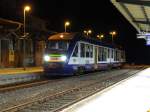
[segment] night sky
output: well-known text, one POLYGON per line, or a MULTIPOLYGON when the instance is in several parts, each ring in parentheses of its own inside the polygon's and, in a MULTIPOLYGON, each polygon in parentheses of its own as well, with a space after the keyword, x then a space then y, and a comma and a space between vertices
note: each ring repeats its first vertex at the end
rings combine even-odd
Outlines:
POLYGON ((2 18, 17 20, 21 19, 23 17, 22 13, 24 3, 25 4, 29 4, 32 8, 32 12, 29 14, 40 18, 46 20, 49 24, 49 29, 58 32, 63 32, 64 30, 64 21, 68 20, 72 23, 68 30, 71 32, 80 32, 84 30, 85 29, 92 29, 93 33, 93 37, 99 33, 104 33, 105 35, 105 40, 103 41, 110 41, 111 37, 110 38, 109 32, 115 29, 118 33, 114 40, 116 44, 122 45, 126 52, 126 55, 128 63, 145 64, 150 64, 150 47, 146 46, 145 45, 145 40, 141 39, 136 39, 136 31, 129 23, 120 13, 111 3, 109 0, 94 0, 90 1, 84 0, 0 0, 0 13, 2 18))

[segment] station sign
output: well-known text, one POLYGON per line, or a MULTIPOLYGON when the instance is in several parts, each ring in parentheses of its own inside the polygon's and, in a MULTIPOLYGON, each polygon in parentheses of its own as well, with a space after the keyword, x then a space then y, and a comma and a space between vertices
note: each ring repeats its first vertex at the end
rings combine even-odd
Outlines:
POLYGON ((145 39, 147 37, 145 35, 141 34, 137 34, 137 38, 140 39, 145 39))
POLYGON ((139 33, 141 34, 137 34, 137 38, 140 39, 145 39, 146 41, 146 45, 149 46, 150 46, 150 33, 139 33))
POLYGON ((149 35, 146 39, 146 45, 149 46, 150 46, 150 37, 149 35))

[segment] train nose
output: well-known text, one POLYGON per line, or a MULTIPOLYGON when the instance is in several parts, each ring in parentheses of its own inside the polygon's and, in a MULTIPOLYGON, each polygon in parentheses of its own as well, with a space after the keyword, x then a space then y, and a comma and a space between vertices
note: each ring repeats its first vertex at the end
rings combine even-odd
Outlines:
POLYGON ((68 57, 64 54, 56 54, 58 55, 54 54, 56 55, 52 54, 48 54, 44 56, 44 61, 47 62, 66 62, 67 58, 68 57))
POLYGON ((51 62, 53 63, 49 63, 45 64, 47 68, 56 69, 54 68, 60 69, 58 68, 63 68, 64 64, 65 63, 59 63, 51 62))

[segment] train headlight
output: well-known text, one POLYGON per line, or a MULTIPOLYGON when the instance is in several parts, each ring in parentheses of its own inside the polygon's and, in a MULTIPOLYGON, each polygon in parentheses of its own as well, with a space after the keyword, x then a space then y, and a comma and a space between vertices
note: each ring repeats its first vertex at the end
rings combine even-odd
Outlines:
POLYGON ((47 55, 44 56, 44 61, 49 61, 50 59, 51 58, 47 55))
POLYGON ((67 58, 64 54, 62 57, 61 55, 61 60, 64 61, 66 61, 67 58))

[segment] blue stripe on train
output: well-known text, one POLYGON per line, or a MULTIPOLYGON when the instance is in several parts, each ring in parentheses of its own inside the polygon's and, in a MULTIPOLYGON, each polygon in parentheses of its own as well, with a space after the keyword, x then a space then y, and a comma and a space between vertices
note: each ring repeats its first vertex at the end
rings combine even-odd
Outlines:
POLYGON ((48 72, 48 75, 69 75, 70 74, 71 75, 72 74, 74 70, 73 70, 72 66, 65 66, 62 68, 44 68, 44 72, 47 74, 48 72))
MULTIPOLYGON (((96 69, 94 69, 95 65, 93 64, 79 65, 67 65, 69 64, 66 65, 62 68, 47 68, 45 67, 44 69, 45 73, 51 76, 52 75, 73 75, 73 74, 77 69, 77 68, 82 66, 83 67, 85 68, 85 71, 91 71, 96 69)), ((104 70, 108 68, 108 63, 102 63, 100 64, 96 64, 97 68, 97 69, 102 70, 104 70)), ((114 67, 119 65, 119 63, 114 63, 113 65, 114 67)))

